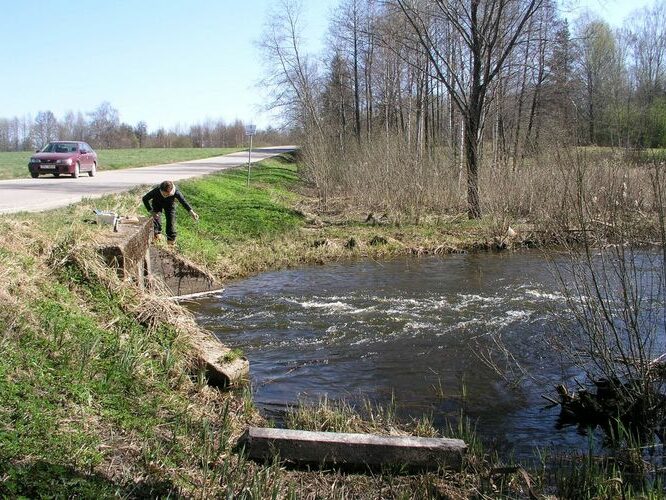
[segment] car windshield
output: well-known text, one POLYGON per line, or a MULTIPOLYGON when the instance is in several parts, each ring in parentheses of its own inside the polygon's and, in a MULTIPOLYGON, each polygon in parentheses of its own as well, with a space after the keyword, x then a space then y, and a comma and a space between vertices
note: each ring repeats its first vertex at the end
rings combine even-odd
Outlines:
POLYGON ((40 152, 61 153, 72 153, 77 151, 78 147, 76 143, 71 143, 53 142, 46 145, 40 152))

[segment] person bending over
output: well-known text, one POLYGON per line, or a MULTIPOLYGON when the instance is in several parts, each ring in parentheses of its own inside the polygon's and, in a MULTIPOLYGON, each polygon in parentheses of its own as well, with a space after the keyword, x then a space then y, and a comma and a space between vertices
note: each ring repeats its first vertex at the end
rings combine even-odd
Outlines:
POLYGON ((166 228, 167 242, 174 246, 177 234, 175 228, 176 210, 175 201, 178 200, 183 207, 187 210, 194 220, 198 220, 199 216, 188 203, 172 181, 167 180, 144 195, 142 199, 146 208, 151 214, 153 218, 154 230, 154 234, 155 238, 159 238, 162 232, 161 216, 161 212, 164 211, 166 218, 166 228))

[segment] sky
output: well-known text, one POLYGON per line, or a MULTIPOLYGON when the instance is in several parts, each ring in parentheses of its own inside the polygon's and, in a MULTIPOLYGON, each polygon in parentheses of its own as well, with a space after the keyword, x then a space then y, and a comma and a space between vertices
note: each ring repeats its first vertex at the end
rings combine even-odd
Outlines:
MULTIPOLYGON (((0 0, 0 117, 35 116, 39 111, 52 110, 59 119, 68 111, 90 112, 105 100, 119 111, 121 121, 135 125, 140 120, 146 121, 151 132, 161 127, 187 126, 208 119, 223 119, 228 122, 238 119, 264 127, 278 123, 278 119, 263 111, 266 96, 260 84, 263 74, 262 60, 257 44, 276 0, 0 0)), ((652 4, 654 0, 564 0, 567 17, 571 19, 587 8, 617 27, 632 10, 652 4)), ((324 47, 329 14, 339 0, 304 0, 305 37, 310 51, 316 53, 324 47)))
POLYGON ((587 10, 591 13, 603 19, 614 27, 620 27, 628 16, 636 10, 655 5, 655 0, 560 0, 559 4, 562 12, 567 18, 573 20, 583 12, 587 10))

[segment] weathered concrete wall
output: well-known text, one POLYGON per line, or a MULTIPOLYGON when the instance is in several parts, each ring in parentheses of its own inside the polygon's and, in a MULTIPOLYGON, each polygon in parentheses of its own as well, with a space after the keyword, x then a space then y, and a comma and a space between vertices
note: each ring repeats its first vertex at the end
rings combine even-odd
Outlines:
POLYGON ((165 249, 152 246, 150 249, 150 263, 153 277, 159 279, 166 287, 170 292, 171 296, 177 297, 219 290, 223 287, 216 281, 213 276, 193 263, 174 253, 165 249))
POLYGON ((116 269, 121 278, 131 280, 143 288, 146 283, 146 279, 151 273, 151 263, 149 257, 149 251, 152 235, 152 220, 148 218, 139 218, 119 223, 117 232, 112 232, 112 226, 109 225, 105 240, 99 251, 109 266, 116 269))
MULTIPOLYGON (((142 289, 157 289, 156 280, 160 280, 171 297, 217 290, 221 288, 211 275, 174 253, 152 246, 153 224, 151 218, 140 218, 118 224, 118 232, 112 232, 112 227, 108 226, 104 241, 98 250, 108 264, 117 271, 120 277, 133 282, 142 289)), ((207 378, 212 385, 225 387, 238 384, 247 379, 249 372, 249 364, 246 358, 230 355, 231 350, 219 342, 211 333, 202 330, 190 340, 199 366, 205 370, 207 378)))

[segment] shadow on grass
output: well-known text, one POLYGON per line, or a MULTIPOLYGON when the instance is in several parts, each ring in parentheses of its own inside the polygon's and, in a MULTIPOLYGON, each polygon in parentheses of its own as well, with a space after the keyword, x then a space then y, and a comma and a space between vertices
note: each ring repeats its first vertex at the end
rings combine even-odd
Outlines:
POLYGON ((141 481, 134 483, 116 483, 99 474, 85 474, 70 467, 51 463, 44 461, 38 461, 31 464, 16 466, 0 466, 0 497, 5 498, 25 497, 30 498, 113 498, 137 498, 180 497, 180 490, 169 481, 141 481))

